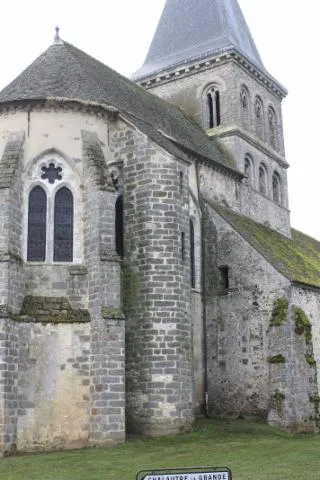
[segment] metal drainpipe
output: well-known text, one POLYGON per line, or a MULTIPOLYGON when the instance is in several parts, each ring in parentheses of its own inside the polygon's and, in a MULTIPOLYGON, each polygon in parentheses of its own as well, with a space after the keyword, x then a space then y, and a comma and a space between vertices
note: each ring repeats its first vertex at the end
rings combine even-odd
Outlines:
POLYGON ((207 418, 210 418, 209 411, 209 405, 208 382, 208 374, 207 351, 208 351, 207 344, 207 327, 206 304, 205 275, 205 241, 203 231, 204 233, 204 217, 203 204, 200 193, 199 184, 199 171, 198 167, 199 163, 196 161, 196 170, 197 180, 198 196, 201 215, 201 276, 202 303, 203 325, 203 348, 204 370, 204 381, 205 403, 205 413, 207 418))

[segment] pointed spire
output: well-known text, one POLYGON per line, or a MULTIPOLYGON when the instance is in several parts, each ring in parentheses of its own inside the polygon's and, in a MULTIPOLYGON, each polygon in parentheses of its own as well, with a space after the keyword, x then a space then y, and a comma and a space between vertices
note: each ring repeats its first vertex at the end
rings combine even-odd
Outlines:
POLYGON ((62 45, 63 43, 63 42, 60 37, 59 33, 60 31, 60 29, 57 25, 55 28, 56 34, 55 32, 54 43, 52 44, 57 45, 62 45))
POLYGON ((139 79, 194 61, 235 50, 257 66, 261 70, 265 71, 263 64, 248 27, 237 0, 167 0, 159 23, 144 64, 142 68, 134 75, 135 79, 139 79))

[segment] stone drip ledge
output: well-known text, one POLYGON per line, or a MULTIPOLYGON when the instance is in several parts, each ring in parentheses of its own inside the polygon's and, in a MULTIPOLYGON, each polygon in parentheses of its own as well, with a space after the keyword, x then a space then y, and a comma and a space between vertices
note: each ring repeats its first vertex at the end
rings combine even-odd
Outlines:
POLYGON ((80 275, 87 275, 88 273, 88 268, 82 265, 73 265, 68 268, 69 274, 70 275, 75 275, 73 276, 80 275))
POLYGON ((100 261, 105 262, 118 263, 122 263, 122 261, 116 251, 107 249, 101 249, 99 253, 100 259, 100 261))
POLYGON ((122 309, 114 307, 109 306, 105 306, 101 308, 101 315, 103 319, 110 320, 125 320, 125 316, 122 310, 122 309))
POLYGON ((90 315, 88 310, 82 309, 74 310, 66 297, 50 297, 26 296, 23 302, 20 314, 10 316, 17 321, 31 323, 86 323, 91 321, 90 315))

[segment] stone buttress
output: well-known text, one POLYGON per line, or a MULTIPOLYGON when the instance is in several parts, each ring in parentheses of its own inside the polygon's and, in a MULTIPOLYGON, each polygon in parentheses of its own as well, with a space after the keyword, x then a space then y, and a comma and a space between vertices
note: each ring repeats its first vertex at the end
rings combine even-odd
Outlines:
POLYGON ((115 134, 115 157, 123 162, 125 229, 125 253, 123 279, 125 312, 127 317, 126 344, 127 425, 129 431, 153 436, 181 431, 189 427, 193 419, 192 344, 192 332, 190 308, 189 259, 188 165, 158 148, 145 136, 125 126, 122 131, 115 134))

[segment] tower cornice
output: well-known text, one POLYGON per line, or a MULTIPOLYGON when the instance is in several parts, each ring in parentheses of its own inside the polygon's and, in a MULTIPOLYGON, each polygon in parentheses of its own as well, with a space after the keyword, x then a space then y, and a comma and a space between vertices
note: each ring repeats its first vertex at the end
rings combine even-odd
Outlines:
POLYGON ((234 62, 247 72, 249 75, 266 88, 271 93, 281 100, 287 96, 287 90, 266 71, 262 71, 251 61, 235 49, 231 49, 218 55, 216 54, 200 59, 196 59, 187 63, 182 64, 173 68, 169 68, 160 72, 156 72, 148 76, 141 78, 136 78, 137 83, 144 88, 149 89, 171 82, 176 78, 181 78, 193 75, 202 71, 204 71, 227 62, 234 62))

